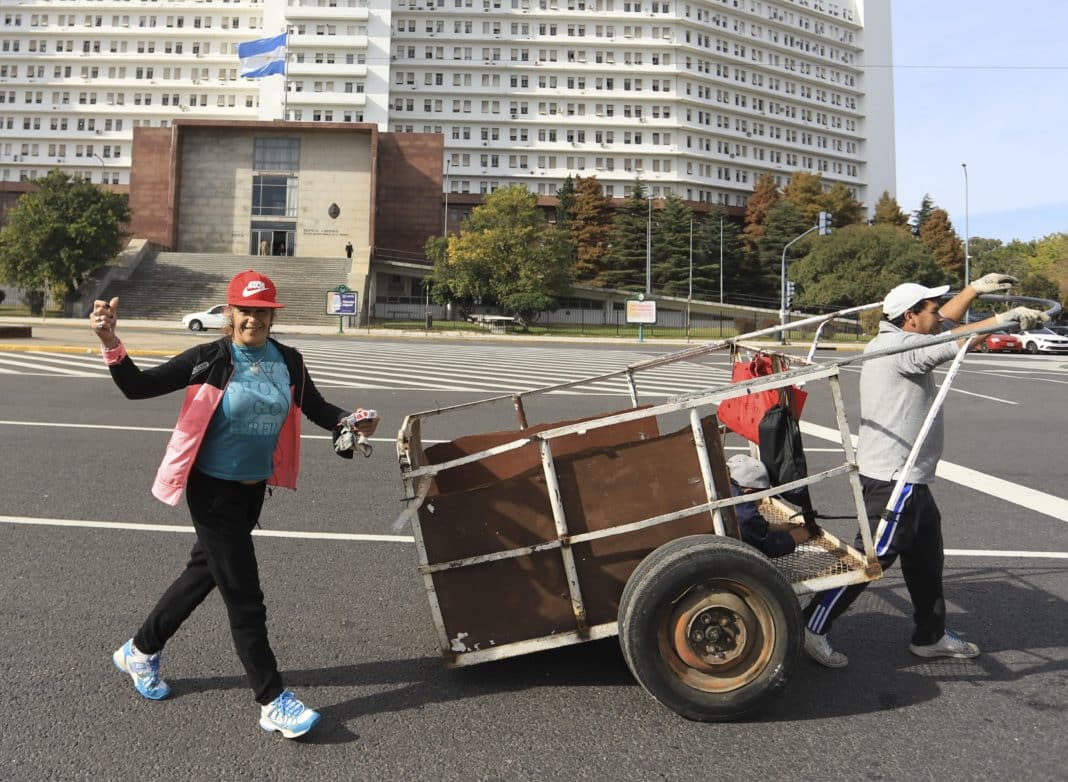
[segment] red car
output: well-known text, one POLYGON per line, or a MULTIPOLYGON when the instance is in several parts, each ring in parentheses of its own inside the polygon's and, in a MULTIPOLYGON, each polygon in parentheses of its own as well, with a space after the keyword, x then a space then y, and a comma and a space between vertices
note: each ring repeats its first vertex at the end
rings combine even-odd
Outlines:
POLYGON ((978 350, 982 352, 1023 352, 1023 344, 1018 336, 1004 332, 996 332, 988 334, 980 344, 978 350))

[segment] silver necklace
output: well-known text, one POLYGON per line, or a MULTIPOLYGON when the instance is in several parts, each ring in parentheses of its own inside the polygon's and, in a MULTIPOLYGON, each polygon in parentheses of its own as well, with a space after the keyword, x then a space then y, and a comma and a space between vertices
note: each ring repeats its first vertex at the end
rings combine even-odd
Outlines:
POLYGON ((263 346, 260 357, 256 358, 253 350, 244 346, 234 343, 238 350, 250 364, 250 372, 259 376, 262 367, 264 377, 283 399, 287 399, 289 395, 286 391, 281 388, 275 380, 271 363, 264 363, 267 357, 268 349, 267 345, 263 346))
POLYGON ((257 359, 252 349, 240 345, 236 345, 238 350, 250 364, 250 371, 254 374, 260 374, 261 366, 266 373, 270 373, 266 366, 263 362, 267 354, 266 345, 262 350, 261 354, 257 359))

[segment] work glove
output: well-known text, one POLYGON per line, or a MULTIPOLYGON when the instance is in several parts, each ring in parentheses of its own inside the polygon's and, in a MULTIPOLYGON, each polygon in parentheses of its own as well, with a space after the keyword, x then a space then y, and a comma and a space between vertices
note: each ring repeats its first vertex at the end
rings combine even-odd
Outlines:
POLYGON ((378 413, 372 409, 366 410, 361 408, 339 421, 334 442, 334 451, 343 458, 352 458, 356 450, 366 457, 370 457, 373 449, 368 437, 377 428, 378 420, 378 413))
POLYGON ((1049 322, 1050 318, 1045 312, 1024 307, 1017 307, 1006 312, 995 315, 996 322, 1000 325, 1018 324, 1021 330, 1030 330, 1049 322))
POLYGON ((990 273, 970 282, 971 287, 979 294, 986 294, 997 293, 1007 291, 1015 284, 1019 282, 1018 278, 1010 275, 998 273, 990 273))

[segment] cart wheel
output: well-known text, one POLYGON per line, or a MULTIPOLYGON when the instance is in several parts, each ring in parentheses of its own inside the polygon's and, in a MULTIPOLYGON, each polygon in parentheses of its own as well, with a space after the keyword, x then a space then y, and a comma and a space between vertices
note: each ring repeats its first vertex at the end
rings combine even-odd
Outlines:
POLYGON ((619 608, 619 635, 623 654, 632 673, 647 692, 663 704, 687 719, 706 721, 732 720, 758 707, 784 686, 800 655, 803 627, 799 603, 788 581, 762 554, 739 540, 713 535, 695 535, 671 541, 648 555, 633 572, 624 589, 619 608))

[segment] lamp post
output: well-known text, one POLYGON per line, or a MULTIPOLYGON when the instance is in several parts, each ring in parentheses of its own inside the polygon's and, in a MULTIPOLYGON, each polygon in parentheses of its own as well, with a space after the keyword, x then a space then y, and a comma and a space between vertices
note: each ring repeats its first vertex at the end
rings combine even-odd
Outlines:
POLYGON ((447 235, 448 211, 449 175, 451 164, 451 160, 446 160, 446 165, 444 183, 444 207, 443 230, 443 237, 447 235))
POLYGON ((719 220, 720 235, 719 238, 719 301, 722 305, 724 301, 724 270, 723 266, 724 262, 723 255, 723 216, 721 212, 719 220))
POLYGON ((105 178, 103 183, 107 184, 106 183, 106 163, 98 154, 94 153, 91 155, 100 163, 102 175, 105 178))
POLYGON ((817 224, 813 226, 786 244, 782 252, 780 290, 780 343, 785 345, 787 332, 786 327, 788 311, 786 268, 786 258, 789 247, 814 231, 819 231, 819 235, 828 235, 831 230, 831 213, 821 211, 817 216, 817 224))
POLYGON ((965 225, 964 248, 965 254, 964 277, 964 286, 970 285, 970 259, 969 236, 969 216, 968 193, 968 180, 967 163, 961 164, 964 175, 965 215, 965 225))
POLYGON ((646 281, 645 292, 647 297, 651 295, 651 237, 652 215, 652 203, 653 197, 650 191, 648 198, 647 235, 646 258, 646 281))
POLYGON ((689 267, 688 290, 686 325, 686 335, 689 340, 692 299, 693 279, 693 220, 691 216, 689 224, 689 267))

